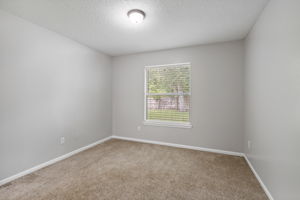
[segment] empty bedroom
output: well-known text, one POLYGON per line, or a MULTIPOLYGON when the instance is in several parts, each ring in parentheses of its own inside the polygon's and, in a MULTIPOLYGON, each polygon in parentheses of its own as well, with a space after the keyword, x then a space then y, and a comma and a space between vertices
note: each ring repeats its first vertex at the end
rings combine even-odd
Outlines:
POLYGON ((300 200, 300 0, 0 0, 0 200, 300 200))

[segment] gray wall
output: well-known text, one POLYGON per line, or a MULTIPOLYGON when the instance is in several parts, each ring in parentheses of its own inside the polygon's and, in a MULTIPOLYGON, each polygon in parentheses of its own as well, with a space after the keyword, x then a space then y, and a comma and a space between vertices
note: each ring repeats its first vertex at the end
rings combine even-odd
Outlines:
POLYGON ((243 41, 237 41, 233 42, 223 43, 170 50, 116 57, 113 58, 113 134, 120 136, 137 138, 204 147, 233 151, 242 152, 243 148, 243 93, 244 95, 243 86, 244 45, 243 41), (192 62, 192 115, 191 117, 193 128, 189 129, 148 126, 143 126, 144 100, 144 66, 152 65, 178 63, 183 62, 192 62), (137 126, 141 126, 141 131, 137 131, 137 126))
POLYGON ((0 180, 86 145, 94 142, 111 134, 111 58, 96 52, 66 38, 8 14, 0 11, 0 164, 0 180), (65 145, 60 145, 60 136, 65 136, 65 145))
POLYGON ((300 139, 300 0, 271 0, 247 39, 246 52, 246 120, 245 151, 254 167, 276 200, 300 200, 300 147, 299 143, 300 139), (247 143, 249 139, 252 143, 252 147, 248 150, 247 143))

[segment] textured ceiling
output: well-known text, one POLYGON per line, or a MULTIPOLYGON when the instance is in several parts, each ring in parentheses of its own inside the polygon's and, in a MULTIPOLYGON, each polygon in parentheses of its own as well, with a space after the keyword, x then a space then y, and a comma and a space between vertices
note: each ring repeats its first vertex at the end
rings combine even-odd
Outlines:
POLYGON ((173 48, 193 45, 210 43, 241 39, 246 36, 268 0, 0 0, 0 8, 25 19, 66 36, 95 49, 113 56, 141 52, 173 48), (135 8, 141 9, 146 12, 146 20, 141 24, 135 25, 128 20, 127 15, 128 10, 135 8))

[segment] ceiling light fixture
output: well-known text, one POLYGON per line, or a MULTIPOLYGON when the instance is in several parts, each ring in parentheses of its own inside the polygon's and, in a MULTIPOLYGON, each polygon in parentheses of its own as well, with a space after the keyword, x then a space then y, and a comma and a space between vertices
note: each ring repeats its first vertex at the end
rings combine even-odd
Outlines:
POLYGON ((142 23, 145 17, 145 12, 141 10, 137 9, 132 9, 134 10, 130 10, 127 14, 129 18, 132 23, 137 24, 142 23))

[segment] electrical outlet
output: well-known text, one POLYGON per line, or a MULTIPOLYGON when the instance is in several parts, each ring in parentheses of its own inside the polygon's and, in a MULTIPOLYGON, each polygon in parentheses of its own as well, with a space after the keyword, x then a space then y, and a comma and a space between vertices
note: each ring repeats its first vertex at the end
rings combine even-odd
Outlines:
POLYGON ((251 142, 252 141, 248 140, 248 149, 250 150, 252 146, 251 142))
POLYGON ((65 139, 66 138, 62 137, 60 139, 60 144, 64 144, 65 143, 65 139))
POLYGON ((140 131, 141 131, 141 126, 137 126, 137 130, 140 131))

